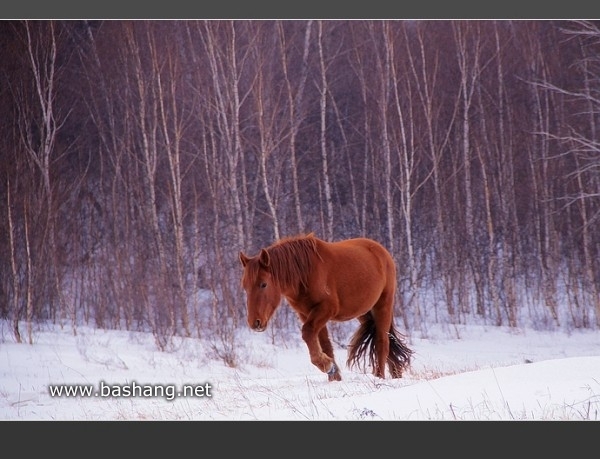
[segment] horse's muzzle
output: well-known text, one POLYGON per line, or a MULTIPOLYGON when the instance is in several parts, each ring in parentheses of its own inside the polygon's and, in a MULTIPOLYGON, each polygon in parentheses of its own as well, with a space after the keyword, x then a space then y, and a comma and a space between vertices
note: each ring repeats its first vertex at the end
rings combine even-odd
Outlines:
POLYGON ((262 323, 260 319, 257 319, 250 325, 252 330, 259 332, 261 332, 265 331, 266 327, 266 323, 262 323))

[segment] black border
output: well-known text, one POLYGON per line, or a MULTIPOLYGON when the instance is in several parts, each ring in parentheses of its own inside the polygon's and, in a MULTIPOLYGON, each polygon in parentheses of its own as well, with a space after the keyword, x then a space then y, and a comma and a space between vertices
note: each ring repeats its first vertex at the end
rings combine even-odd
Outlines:
POLYGON ((45 0, 23 0, 3 5, 2 15, 7 19, 236 19, 461 19, 589 19, 600 18, 600 3, 590 0, 570 0, 566 2, 552 2, 532 3, 514 0, 488 2, 478 1, 420 0, 416 1, 372 0, 360 2, 330 2, 307 0, 298 2, 274 1, 220 0, 213 2, 186 0, 170 0, 166 2, 150 2, 140 3, 109 0, 101 2, 74 2, 63 0, 49 2, 45 0))
POLYGON ((591 421, 476 421, 275 421, 85 421, 24 421, 20 422, 0 422, 3 438, 12 442, 18 449, 33 449, 36 444, 45 451, 54 451, 59 454, 76 452, 79 458, 89 452, 98 458, 108 454, 122 456, 131 452, 135 458, 148 454, 155 457, 177 458, 178 453, 202 457, 228 457, 228 453, 236 455, 285 458, 289 457, 319 457, 377 459, 385 455, 391 457, 440 455, 478 458, 489 453, 494 456, 502 455, 544 457, 577 457, 595 451, 598 423, 591 421))

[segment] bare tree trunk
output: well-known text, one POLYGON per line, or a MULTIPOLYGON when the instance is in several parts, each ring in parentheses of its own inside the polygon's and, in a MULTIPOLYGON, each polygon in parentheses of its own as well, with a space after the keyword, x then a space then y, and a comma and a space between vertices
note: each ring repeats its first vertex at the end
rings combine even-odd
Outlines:
POLYGON ((28 340, 29 344, 33 344, 32 324, 33 320, 33 301, 32 297, 33 291, 33 273, 31 253, 29 228, 28 221, 28 210, 25 204, 24 213, 24 230, 27 266, 27 281, 26 298, 25 302, 26 306, 26 323, 28 340))
MULTIPOLYGON (((537 227, 538 233, 538 248, 540 255, 541 281, 541 287, 545 302, 555 323, 559 325, 556 281, 555 277, 557 270, 555 264, 555 253, 553 248, 554 230, 551 216, 552 210, 548 208, 552 206, 549 189, 551 182, 548 171, 549 165, 549 144, 548 139, 541 138, 539 142, 535 147, 540 157, 533 157, 531 166, 538 193, 539 206, 537 227), (542 166, 538 176, 535 166, 536 161, 542 166)), ((533 94, 535 102, 535 121, 538 132, 549 132, 550 116, 549 97, 534 87, 533 94)), ((540 62, 542 79, 547 81, 547 72, 545 62, 540 62)))
MULTIPOLYGON (((595 274, 593 264, 593 260, 591 252, 592 242, 592 237, 590 233, 591 223, 586 206, 586 200, 578 199, 582 222, 581 234, 583 251, 583 258, 584 284, 590 290, 591 302, 596 318, 596 326, 600 326, 600 288, 595 280, 595 274)), ((581 196, 585 196, 586 194, 581 167, 576 156, 577 167, 576 174, 578 188, 581 196)))
POLYGON ((288 69, 286 53, 287 47, 284 30, 281 21, 278 22, 278 29, 280 41, 281 61, 287 89, 290 123, 290 128, 289 143, 294 203, 298 232, 305 232, 305 225, 302 212, 302 205, 300 195, 298 172, 298 163, 296 151, 296 140, 300 124, 302 120, 300 108, 302 104, 304 96, 304 91, 309 69, 308 62, 310 39, 313 20, 309 20, 306 24, 304 38, 303 63, 298 86, 295 97, 288 69))
MULTIPOLYGON (((183 135, 185 119, 183 119, 182 109, 178 105, 178 89, 177 85, 179 72, 174 58, 175 52, 167 56, 166 71, 166 83, 161 77, 161 63, 157 55, 158 51, 152 47, 152 52, 160 114, 159 119, 164 141, 164 149, 169 167, 170 189, 171 196, 170 202, 172 222, 174 228, 175 252, 173 257, 175 261, 175 269, 177 305, 181 315, 181 324, 186 336, 190 336, 189 322, 186 294, 185 251, 184 242, 184 218, 182 188, 183 175, 181 169, 181 143, 183 135)), ((154 46, 151 41, 150 46, 154 46)))
POLYGON ((260 141, 258 155, 260 173, 262 188, 272 221, 274 238, 278 241, 281 237, 280 228, 280 224, 277 207, 269 181, 269 177, 277 178, 278 174, 278 169, 273 170, 273 160, 269 169, 267 162, 272 155, 275 148, 277 134, 273 133, 278 120, 277 103, 272 95, 271 86, 271 81, 266 81, 269 75, 266 75, 266 69, 267 59, 263 59, 262 50, 255 49, 255 57, 254 61, 258 68, 256 69, 257 79, 255 90, 254 89, 260 141))
POLYGON ((499 139, 497 149, 499 153, 497 163, 499 162, 500 178, 499 195, 504 231, 500 241, 500 264, 502 280, 502 288, 504 292, 504 300, 510 326, 517 326, 517 308, 514 260, 519 252, 519 237, 515 229, 518 224, 514 180, 514 167, 513 150, 510 140, 510 123, 506 124, 507 112, 510 108, 506 102, 506 96, 502 46, 498 23, 494 21, 494 33, 497 65, 496 70, 498 90, 497 94, 498 114, 498 125, 497 130, 499 139))
MULTIPOLYGON (((482 127, 481 136, 483 140, 483 147, 481 148, 475 148, 480 163, 483 182, 487 234, 488 238, 487 257, 486 263, 487 267, 487 275, 488 289, 490 294, 493 312, 496 318, 496 325, 501 326, 503 322, 500 307, 500 302, 496 279, 498 264, 496 249, 496 236, 494 226, 494 213, 492 207, 492 201, 491 180, 488 176, 486 160, 481 151, 483 149, 490 151, 489 140, 485 118, 485 112, 481 106, 481 112, 480 116, 482 127)), ((480 95, 479 100, 482 105, 482 99, 480 95)), ((492 161, 488 157, 487 161, 492 161)))
MULTIPOLYGON (((51 158, 54 152, 57 134, 65 118, 54 110, 57 96, 57 47, 55 25, 53 21, 47 23, 48 30, 35 30, 36 25, 32 25, 29 21, 24 21, 27 55, 33 81, 36 101, 28 113, 28 103, 21 108, 21 140, 29 157, 37 167, 42 179, 42 195, 36 207, 40 209, 40 215, 44 215, 47 238, 47 244, 42 244, 47 262, 47 280, 52 285, 50 298, 43 299, 50 304, 52 316, 57 312, 62 315, 65 311, 58 257, 56 218, 57 207, 54 198, 53 181, 51 177, 51 158), (58 299, 58 309, 52 305, 54 299, 58 299), (39 123, 37 128, 33 127, 32 119, 39 123)), ((31 298, 29 297, 27 306, 31 306, 31 298)), ((31 258, 27 258, 32 269, 31 258)), ((29 239, 26 246, 29 250, 29 239)))
POLYGON ((384 48, 380 55, 377 49, 375 53, 376 64, 379 83, 379 92, 376 96, 379 107, 379 121, 381 128, 381 146, 383 166, 383 171, 374 178, 376 182, 373 187, 380 187, 383 181, 383 185, 386 213, 386 245, 392 254, 396 255, 395 238, 394 212, 395 208, 393 189, 394 189, 392 163, 390 122, 389 108, 392 98, 392 92, 391 87, 393 83, 392 66, 389 40, 387 36, 389 32, 389 24, 383 22, 381 31, 379 35, 375 23, 369 22, 369 32, 375 45, 382 43, 384 48))
POLYGON ((21 344, 22 340, 19 328, 20 313, 19 302, 20 293, 19 282, 19 275, 17 270, 16 255, 16 243, 14 237, 14 231, 12 213, 11 190, 10 177, 7 177, 7 216, 9 235, 10 258, 12 281, 12 304, 10 308, 12 310, 13 318, 13 332, 16 342, 21 344))
POLYGON ((371 216, 368 212, 371 200, 369 194, 370 189, 369 184, 369 175, 373 160, 371 135, 367 135, 370 130, 370 122, 371 120, 369 106, 372 99, 369 96, 369 81, 368 70, 364 61, 365 57, 357 48, 353 54, 353 59, 351 63, 360 82, 360 94, 362 103, 364 107, 363 128, 365 135, 363 150, 363 164, 361 170, 362 173, 360 182, 362 185, 360 192, 360 202, 356 201, 360 232, 361 235, 366 235, 368 231, 368 227, 367 223, 371 216))
POLYGON ((159 158, 158 150, 159 114, 158 98, 156 93, 156 89, 152 84, 152 78, 144 67, 142 57, 143 50, 139 41, 145 38, 150 40, 150 32, 146 23, 144 33, 138 38, 134 26, 126 28, 126 35, 127 45, 132 59, 135 79, 132 83, 135 89, 137 98, 135 131, 141 139, 141 147, 138 152, 141 161, 142 171, 142 206, 149 228, 152 242, 158 262, 158 275, 154 277, 153 289, 154 295, 149 305, 150 309, 150 314, 156 318, 153 331, 159 347, 164 348, 167 340, 175 334, 176 321, 173 299, 164 297, 167 277, 167 266, 165 246, 159 221, 157 191, 157 173, 159 158), (165 320, 161 319, 163 305, 168 313, 165 320))
POLYGON ((235 233, 236 243, 239 248, 245 248, 249 240, 247 236, 251 234, 251 228, 246 228, 244 222, 245 211, 243 210, 241 198, 242 194, 247 196, 244 173, 238 179, 238 171, 243 165, 243 151, 240 124, 241 96, 239 86, 240 73, 238 67, 238 59, 236 55, 237 38, 235 25, 233 21, 228 23, 229 35, 229 43, 219 45, 218 38, 208 22, 204 22, 204 28, 198 31, 204 41, 209 63, 215 99, 217 116, 217 124, 223 135, 221 139, 224 143, 224 153, 227 159, 226 187, 232 206, 231 218, 235 223, 235 233), (220 50, 223 45, 225 50, 220 50))
POLYGON ((478 84, 480 69, 479 57, 480 38, 478 28, 472 29, 470 24, 462 22, 452 23, 455 38, 460 75, 462 110, 462 158, 465 206, 464 212, 468 260, 473 278, 473 282, 477 293, 477 313, 485 316, 481 275, 477 265, 477 255, 474 250, 476 246, 473 209, 473 191, 471 165, 472 160, 471 153, 471 130, 470 111, 474 92, 478 84), (469 38, 473 38, 474 44, 469 43, 469 38))
MULTIPOLYGON (((389 63, 394 106, 398 121, 400 144, 395 146, 395 150, 398 151, 400 169, 398 174, 399 178, 400 197, 404 226, 404 233, 407 252, 408 265, 410 280, 410 294, 407 305, 412 308, 416 320, 423 328, 424 324, 419 299, 418 291, 420 287, 412 227, 413 227, 413 195, 420 186, 413 182, 416 169, 416 155, 413 139, 412 94, 409 82, 404 86, 405 92, 401 98, 399 90, 403 81, 408 81, 407 75, 398 76, 396 67, 394 47, 394 39, 391 35, 389 26, 386 22, 385 37, 386 59, 389 63), (402 100, 405 96, 409 100, 408 117, 402 106, 402 100)), ((391 177, 397 175, 390 173, 391 177)))
POLYGON ((325 238, 331 241, 334 233, 333 226, 334 219, 333 214, 333 204, 329 171, 329 163, 327 149, 327 102, 329 90, 328 86, 325 61, 323 45, 323 22, 318 20, 318 45, 321 83, 320 90, 320 137, 321 157, 322 171, 323 189, 327 219, 326 217, 325 238))
MULTIPOLYGON (((116 305, 116 323, 123 321, 127 330, 134 326, 134 319, 141 320, 140 308, 142 302, 132 300, 137 294, 138 286, 132 281, 133 271, 130 260, 133 250, 131 246, 133 237, 130 220, 131 196, 130 192, 133 185, 126 180, 125 151, 131 149, 125 134, 129 115, 126 109, 124 118, 120 118, 119 113, 120 104, 125 105, 126 101, 120 100, 116 94, 99 55, 99 44, 90 23, 85 22, 88 45, 80 47, 80 59, 87 63, 86 74, 89 90, 88 105, 89 109, 88 113, 99 139, 98 152, 101 164, 99 186, 106 183, 107 189, 106 194, 97 197, 98 206, 103 212, 101 217, 109 231, 98 233, 98 249, 89 254, 87 296, 98 298, 94 302, 88 301, 84 307, 84 319, 87 324, 93 315, 97 318, 104 317, 111 297, 116 305), (113 268, 106 271, 102 267, 110 264, 113 268), (105 175, 104 170, 110 171, 105 175)), ((90 233, 99 229, 90 227, 90 233)), ((116 32, 121 32, 124 28, 117 28, 116 32)))

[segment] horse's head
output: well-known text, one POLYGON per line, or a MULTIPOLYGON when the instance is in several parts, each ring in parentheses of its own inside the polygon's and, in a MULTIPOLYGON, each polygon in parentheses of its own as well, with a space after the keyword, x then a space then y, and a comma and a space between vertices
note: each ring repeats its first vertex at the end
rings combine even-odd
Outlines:
POLYGON ((252 257, 248 257, 242 252, 239 253, 239 258, 244 270, 242 278, 242 284, 247 296, 247 318, 250 328, 256 331, 263 331, 266 329, 268 322, 281 302, 282 295, 280 288, 274 280, 270 269, 270 261, 268 252, 263 248, 258 256, 252 257))

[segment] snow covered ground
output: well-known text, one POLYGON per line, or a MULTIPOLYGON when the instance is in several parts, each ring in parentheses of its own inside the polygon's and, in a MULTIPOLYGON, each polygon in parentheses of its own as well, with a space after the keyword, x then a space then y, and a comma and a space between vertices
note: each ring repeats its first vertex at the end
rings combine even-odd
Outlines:
POLYGON ((238 332, 235 367, 228 367, 217 355, 212 342, 194 339, 176 339, 166 352, 159 351, 151 334, 78 327, 76 336, 66 328, 44 326, 34 331, 34 345, 14 343, 8 323, 0 322, 0 420, 600 420, 600 337, 595 331, 547 332, 476 326, 458 327, 450 333, 447 328, 430 328, 426 338, 412 335, 408 344, 415 351, 412 367, 401 380, 381 379, 345 367, 346 350, 336 344, 336 359, 342 366, 342 382, 331 382, 310 363, 307 351, 299 336, 277 339, 267 333, 238 332))

